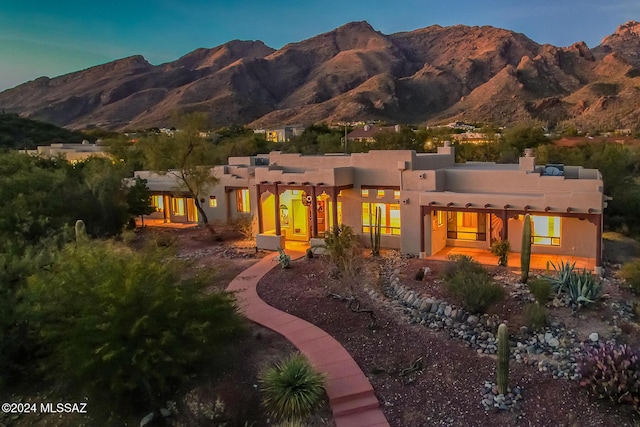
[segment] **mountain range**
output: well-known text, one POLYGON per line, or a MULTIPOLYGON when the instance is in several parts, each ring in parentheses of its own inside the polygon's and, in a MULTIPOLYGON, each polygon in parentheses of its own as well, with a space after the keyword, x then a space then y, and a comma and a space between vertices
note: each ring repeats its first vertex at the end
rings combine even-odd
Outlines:
POLYGON ((260 41, 232 41, 210 49, 198 49, 172 62, 154 66, 140 56, 133 56, 54 78, 42 77, 0 93, 0 109, 74 129, 97 127, 116 130, 169 126, 177 112, 206 111, 214 125, 245 124, 255 127, 266 127, 284 124, 382 119, 400 123, 440 123, 458 120, 502 124, 536 119, 549 124, 569 123, 580 128, 638 128, 640 119, 640 23, 632 21, 621 26, 596 47, 590 48, 582 41, 565 48, 536 43, 523 34, 488 26, 433 26, 413 31, 384 35, 366 22, 353 22, 303 41, 289 44, 276 51, 260 41))

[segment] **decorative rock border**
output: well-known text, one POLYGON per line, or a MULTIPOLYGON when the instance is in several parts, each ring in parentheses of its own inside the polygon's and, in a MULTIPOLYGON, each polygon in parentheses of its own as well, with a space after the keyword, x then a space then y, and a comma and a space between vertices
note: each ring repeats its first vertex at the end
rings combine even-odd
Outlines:
MULTIPOLYGON (((368 294, 373 300, 377 300, 390 309, 402 315, 412 324, 420 324, 431 329, 448 331, 451 338, 460 339, 480 354, 497 354, 496 332, 501 319, 494 315, 473 315, 454 305, 411 290, 400 284, 399 271, 406 263, 402 257, 391 257, 386 259, 380 275, 382 294, 373 289, 368 289, 368 294)), ((527 327, 522 327, 519 334, 512 337, 510 357, 517 362, 535 366, 541 372, 548 372, 556 379, 563 379, 579 380, 578 361, 590 347, 596 346, 602 341, 597 333, 592 333, 585 342, 578 341, 574 329, 567 329, 558 322, 553 322, 542 331, 529 331, 527 327)), ((511 296, 528 301, 534 300, 525 284, 516 284, 511 291, 511 296)), ((615 308, 628 313, 629 308, 620 304, 615 308)))

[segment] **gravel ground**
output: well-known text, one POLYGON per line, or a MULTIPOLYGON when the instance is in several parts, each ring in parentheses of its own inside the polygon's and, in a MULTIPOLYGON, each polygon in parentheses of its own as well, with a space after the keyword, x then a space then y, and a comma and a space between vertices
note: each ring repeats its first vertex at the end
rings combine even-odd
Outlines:
MULTIPOLYGON (((258 292, 265 301, 282 310, 312 322, 332 335, 345 346, 370 379, 386 416, 392 426, 548 426, 640 426, 640 419, 628 411, 589 397, 576 381, 554 379, 549 373, 539 372, 538 367, 520 363, 512 363, 510 369, 510 385, 522 389, 520 408, 513 411, 485 410, 482 401, 486 383, 495 381, 495 355, 481 354, 464 341, 453 339, 446 330, 435 330, 409 321, 401 307, 390 305, 382 298, 372 299, 364 285, 368 282, 381 296, 384 277, 373 274, 350 281, 330 279, 330 268, 325 261, 317 258, 297 260, 289 270, 274 269, 259 283, 258 292), (377 321, 373 329, 369 313, 351 311, 346 300, 329 296, 333 294, 345 297, 357 297, 361 309, 371 309, 377 321)), ((496 315, 507 320, 519 317, 518 302, 514 300, 498 306, 496 315)), ((436 293, 441 291, 434 284, 440 264, 428 264, 432 269, 432 278, 419 285, 436 293)), ((408 268, 399 274, 403 281, 411 282, 414 271, 408 268)), ((370 272, 379 271, 379 261, 369 261, 365 268, 370 272)))

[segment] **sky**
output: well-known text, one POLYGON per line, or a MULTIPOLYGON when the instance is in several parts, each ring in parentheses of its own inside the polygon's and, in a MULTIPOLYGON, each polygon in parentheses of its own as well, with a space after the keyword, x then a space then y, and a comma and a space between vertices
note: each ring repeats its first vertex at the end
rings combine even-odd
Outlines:
POLYGON ((536 42, 565 47, 582 40, 590 47, 596 47, 605 36, 612 34, 619 25, 631 20, 640 21, 640 1, 636 0, 483 0, 326 0, 319 1, 295 0, 236 0, 83 0, 0 0, 0 91, 42 76, 53 77, 133 55, 142 55, 154 65, 175 60, 197 48, 211 48, 235 39, 259 40, 276 49, 288 43, 300 41, 338 27, 348 22, 366 20, 377 30, 385 34, 418 29, 433 25, 488 25, 523 33, 536 42))

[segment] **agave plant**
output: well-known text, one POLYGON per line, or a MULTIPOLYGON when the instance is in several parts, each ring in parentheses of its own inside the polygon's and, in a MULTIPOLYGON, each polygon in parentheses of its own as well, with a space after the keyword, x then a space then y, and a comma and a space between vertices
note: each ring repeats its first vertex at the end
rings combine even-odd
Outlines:
POLYGON ((589 272, 583 269, 582 273, 579 274, 574 271, 571 275, 566 289, 572 303, 579 308, 595 302, 603 295, 603 283, 598 280, 589 272))
POLYGON ((561 260, 559 264, 556 264, 550 261, 549 261, 548 265, 551 265, 555 271, 555 275, 551 276, 547 275, 543 277, 548 280, 549 280, 552 285, 552 290, 558 294, 559 294, 566 290, 571 280, 571 278, 574 274, 575 266, 575 262, 571 263, 561 260))

